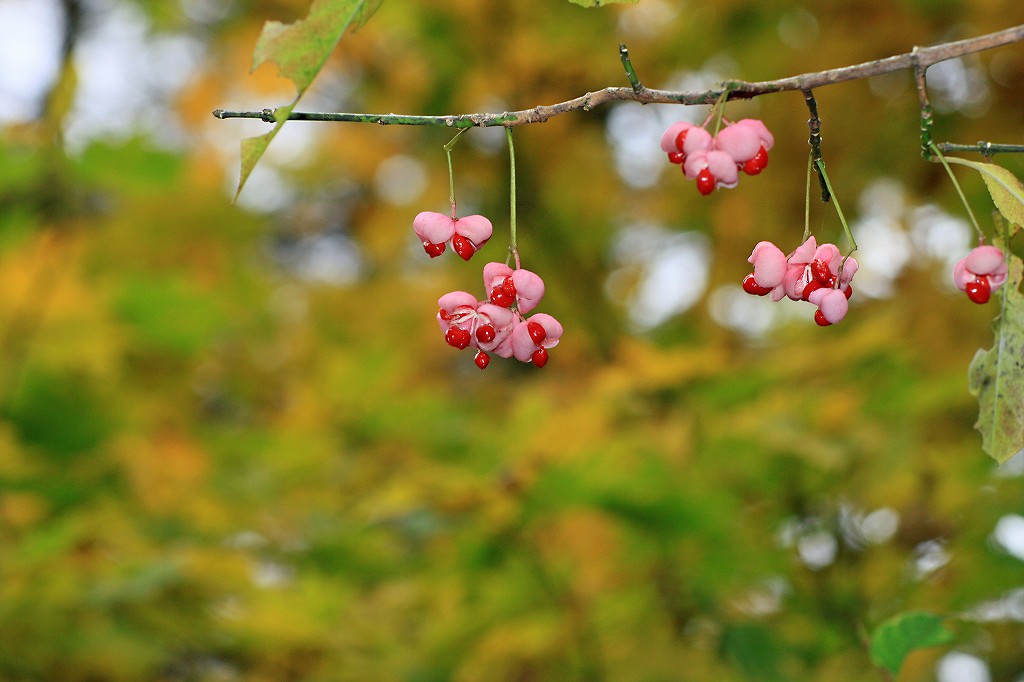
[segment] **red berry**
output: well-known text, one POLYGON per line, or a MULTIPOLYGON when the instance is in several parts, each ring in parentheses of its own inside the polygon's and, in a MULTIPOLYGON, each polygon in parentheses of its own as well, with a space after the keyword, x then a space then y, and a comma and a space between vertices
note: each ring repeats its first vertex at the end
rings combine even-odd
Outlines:
POLYGON ((749 274, 742 280, 742 286, 745 292, 754 295, 762 296, 766 295, 772 291, 772 288, 759 285, 754 278, 754 274, 749 274))
POLYGON ((469 345, 471 338, 469 331, 456 327, 450 327, 445 335, 445 339, 448 344, 460 350, 464 349, 469 345))
POLYGON ((476 338, 481 343, 488 343, 494 340, 496 334, 493 326, 488 324, 477 327, 476 338))
POLYGON ((823 286, 820 282, 815 279, 807 283, 803 288, 801 296, 803 300, 808 301, 811 293, 818 289, 823 288, 823 286))
POLYGON ((470 240, 459 234, 455 234, 452 238, 452 244, 453 248, 456 252, 463 260, 468 261, 476 251, 476 248, 470 240))
POLYGON ((972 282, 968 282, 965 288, 966 294, 971 301, 978 304, 986 304, 990 298, 991 292, 990 282, 987 277, 978 276, 972 282))
POLYGON ((743 164, 743 171, 750 175, 758 175, 768 164, 768 153, 762 145, 756 155, 743 164))
POLYGON ((531 359, 532 363, 539 368, 545 366, 549 357, 547 350, 545 348, 541 347, 532 354, 531 359))
POLYGON ((698 190, 701 194, 706 196, 713 192, 715 185, 715 178, 707 168, 704 168, 698 175, 696 179, 696 185, 698 190))
POLYGON ((683 152, 683 148, 686 136, 689 129, 688 128, 681 131, 677 136, 675 141, 675 145, 677 149, 681 152, 683 152))
POLYGON ((434 244, 424 241, 423 246, 426 253, 432 258, 434 258, 440 255, 444 252, 446 247, 444 242, 438 244, 434 244))
POLYGON ((438 314, 441 320, 445 321, 449 321, 452 317, 451 313, 443 309, 439 309, 438 314))
POLYGON ((527 324, 527 329, 530 336, 534 343, 539 345, 546 337, 546 331, 542 325, 534 321, 529 321, 527 324))
POLYGON ((681 152, 671 152, 667 155, 670 163, 677 164, 682 164, 685 159, 685 155, 681 152))
POLYGON ((832 325, 826 318, 824 314, 821 309, 818 309, 814 316, 814 320, 818 325, 823 327, 832 325))
POLYGON ((508 276, 503 279, 502 283, 491 290, 489 297, 492 303, 499 306, 508 308, 512 306, 515 301, 516 289, 512 276, 508 276))
POLYGON ((847 289, 843 290, 846 297, 849 300, 853 293, 852 286, 848 285, 847 284, 847 289))
POLYGON ((498 306, 507 308, 511 307, 515 300, 514 296, 511 296, 505 293, 501 287, 495 287, 491 292, 489 298, 492 303, 498 306))
POLYGON ((822 259, 816 259, 810 264, 811 272, 815 280, 822 285, 832 287, 835 283, 835 279, 830 270, 829 266, 822 259))
POLYGON ((474 358, 474 362, 481 370, 486 369, 490 361, 490 356, 486 352, 482 351, 478 351, 474 358))

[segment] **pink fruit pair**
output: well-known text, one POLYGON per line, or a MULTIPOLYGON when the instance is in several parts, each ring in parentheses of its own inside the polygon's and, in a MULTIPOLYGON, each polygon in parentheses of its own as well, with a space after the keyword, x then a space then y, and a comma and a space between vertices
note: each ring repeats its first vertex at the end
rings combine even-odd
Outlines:
POLYGON ((707 196, 717 187, 731 188, 737 186, 740 170, 750 175, 758 175, 768 164, 768 151, 774 146, 774 138, 762 121, 755 119, 743 119, 734 123, 729 123, 714 136, 703 127, 687 122, 676 122, 663 133, 660 144, 672 163, 681 164, 683 172, 688 179, 695 180, 698 191, 707 196))
POLYGON ((413 230, 421 240, 425 251, 432 259, 445 252, 446 244, 450 241, 455 252, 464 260, 468 261, 476 251, 488 241, 492 234, 492 224, 486 217, 479 215, 471 215, 458 218, 435 212, 421 212, 413 220, 413 230))

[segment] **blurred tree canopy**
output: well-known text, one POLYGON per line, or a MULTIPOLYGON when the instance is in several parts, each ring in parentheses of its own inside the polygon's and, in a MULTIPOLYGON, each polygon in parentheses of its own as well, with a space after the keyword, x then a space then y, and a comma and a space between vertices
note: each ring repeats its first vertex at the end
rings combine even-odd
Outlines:
MULTIPOLYGON (((910 653, 898 680, 1016 680, 1024 673, 1024 501, 1019 460, 997 470, 982 452, 965 371, 976 349, 991 345, 992 306, 973 306, 949 285, 949 266, 971 246, 962 207, 941 167, 919 158, 917 100, 910 72, 817 90, 831 180, 852 222, 869 282, 843 324, 819 330, 804 306, 794 318, 738 294, 750 248, 762 238, 795 247, 803 229, 807 112, 799 92, 729 104, 730 118, 764 118, 778 141, 765 173, 703 198, 657 152, 657 139, 670 122, 702 111, 624 103, 515 129, 522 264, 546 278, 545 307, 567 330, 545 369, 497 361, 484 372, 443 342, 434 319, 437 297, 455 288, 480 293, 480 264, 503 259, 508 210, 508 165, 502 130, 470 130, 453 153, 460 212, 490 215, 496 236, 469 265, 449 256, 429 263, 410 228, 415 213, 448 207, 447 129, 289 122, 233 206, 239 139, 268 130, 264 122, 215 120, 213 108, 272 108, 295 98, 272 64, 246 74, 264 20, 294 21, 309 9, 306 0, 74 0, 6 3, 0 7, 30 26, 49 26, 51 41, 35 43, 57 66, 39 77, 25 110, 0 121, 0 678, 7 680, 847 680, 884 679, 868 655, 867 634, 897 613, 928 612, 946 617, 953 641, 910 653), (948 677, 958 664, 979 667, 982 676, 948 677)), ((305 110, 439 114, 522 109, 625 83, 617 45, 626 42, 641 80, 650 87, 710 87, 722 79, 764 80, 865 61, 1024 23, 1019 0, 650 1, 592 9, 547 0, 387 0, 367 24, 345 37, 302 102, 305 110)), ((938 140, 1024 143, 1024 47, 1015 44, 930 71, 938 140)), ((812 227, 823 242, 840 239, 832 208, 812 205, 812 227)), ((960 179, 979 216, 992 207, 982 180, 964 173, 960 179)), ((999 157, 1020 177, 1020 159, 999 157)))

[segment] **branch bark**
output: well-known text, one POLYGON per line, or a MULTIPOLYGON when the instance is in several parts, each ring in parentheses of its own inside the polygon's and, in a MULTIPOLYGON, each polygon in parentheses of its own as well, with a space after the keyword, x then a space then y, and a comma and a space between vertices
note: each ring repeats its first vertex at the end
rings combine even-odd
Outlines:
MULTIPOLYGON (((632 101, 644 104, 658 103, 691 105, 712 104, 725 93, 728 99, 748 99, 767 94, 788 91, 801 91, 908 69, 920 74, 936 63, 1003 46, 1024 41, 1024 24, 973 38, 925 47, 916 47, 909 52, 863 63, 774 80, 757 82, 729 81, 714 89, 699 91, 673 91, 646 88, 637 82, 631 87, 609 87, 552 105, 543 105, 512 112, 428 116, 399 114, 335 113, 291 112, 287 120, 375 123, 382 125, 423 125, 456 128, 504 126, 509 127, 544 122, 553 117, 573 112, 587 111, 611 101, 632 101)), ((219 119, 248 118, 274 123, 274 108, 257 111, 232 111, 217 109, 212 114, 219 119)))

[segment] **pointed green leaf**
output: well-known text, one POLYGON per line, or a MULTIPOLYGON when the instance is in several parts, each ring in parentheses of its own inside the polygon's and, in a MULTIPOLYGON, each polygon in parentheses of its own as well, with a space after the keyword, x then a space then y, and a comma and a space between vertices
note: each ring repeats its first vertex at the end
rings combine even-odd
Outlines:
POLYGON ((870 645, 870 655, 873 663, 895 675, 899 670, 907 655, 915 650, 940 645, 952 641, 954 635, 943 626, 941 617, 933 614, 921 612, 908 612, 896 616, 882 623, 871 636, 870 645))
POLYGON ((269 60, 278 65, 280 75, 293 81, 300 95, 309 86, 348 27, 357 27, 367 19, 380 4, 381 0, 314 0, 307 17, 292 24, 275 21, 266 22, 254 50, 253 70, 269 60))
POLYGON ((1024 186, 1013 173, 1003 167, 990 163, 979 163, 956 157, 946 157, 947 162, 963 165, 979 171, 991 195, 996 207, 1009 224, 1020 226, 1024 224, 1024 186))
POLYGON ((249 176, 269 145, 283 125, 288 116, 294 108, 294 103, 281 107, 274 112, 276 121, 273 128, 270 132, 259 136, 243 139, 241 143, 241 167, 239 183, 235 195, 236 200, 249 176))
POLYGON ((1024 264, 1019 258, 1010 258, 1008 279, 1002 290, 1000 315, 995 324, 995 342, 991 350, 978 350, 969 368, 969 390, 979 400, 979 417, 975 426, 981 434, 983 449, 1001 465, 1024 447, 1024 296, 1019 292, 1024 264))
POLYGON ((610 4, 636 4, 639 0, 569 0, 569 2, 585 7, 598 7, 610 4))
POLYGON ((349 27, 357 27, 366 21, 379 6, 383 0, 314 0, 306 18, 289 25, 274 20, 266 22, 254 50, 253 71, 268 60, 277 64, 280 75, 293 81, 296 89, 296 97, 290 104, 275 110, 276 123, 270 133, 243 140, 241 150, 241 170, 236 199, 255 166, 289 115, 321 69, 341 37, 349 27))

